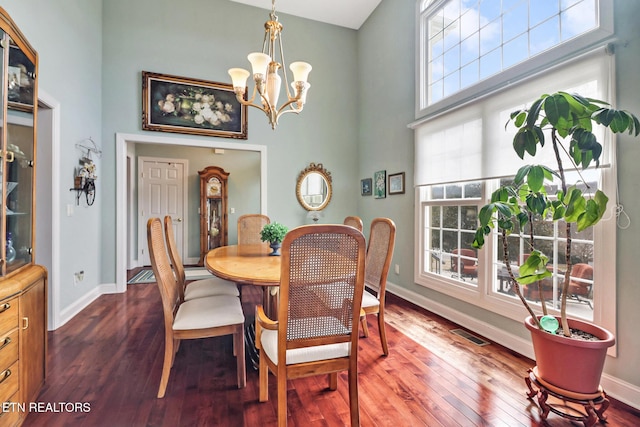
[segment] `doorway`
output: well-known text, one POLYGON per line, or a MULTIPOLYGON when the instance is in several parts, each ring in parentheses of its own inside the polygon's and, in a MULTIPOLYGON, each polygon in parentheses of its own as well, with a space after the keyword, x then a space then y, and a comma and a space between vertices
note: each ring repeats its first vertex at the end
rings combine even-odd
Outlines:
POLYGON ((258 153, 260 158, 260 213, 267 214, 267 199, 266 195, 267 183, 267 147, 263 145, 249 144, 242 142, 229 142, 207 139, 200 139, 181 137, 166 137, 143 134, 128 134, 116 133, 116 292, 126 292, 127 270, 129 263, 128 256, 131 242, 137 240, 135 235, 131 235, 128 229, 133 212, 137 213, 137 209, 132 209, 129 204, 132 199, 130 182, 127 178, 130 174, 130 168, 133 162, 127 160, 135 157, 135 144, 162 144, 180 146, 202 147, 212 149, 218 148, 224 150, 248 151, 258 153))

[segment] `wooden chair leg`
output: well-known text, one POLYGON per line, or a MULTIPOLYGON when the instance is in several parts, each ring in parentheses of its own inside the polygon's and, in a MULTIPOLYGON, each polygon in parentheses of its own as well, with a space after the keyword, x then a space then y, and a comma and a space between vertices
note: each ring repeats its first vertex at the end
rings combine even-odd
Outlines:
POLYGON ((353 363, 348 372, 349 392, 350 410, 351 426, 355 427, 360 426, 359 419, 359 404, 358 395, 357 372, 357 362, 353 363))
POLYGON ((259 402, 266 402, 268 399, 268 379, 269 369, 266 360, 266 356, 263 349, 259 348, 259 402))
POLYGON ((279 427, 287 427, 287 382, 286 367, 283 369, 278 366, 277 383, 277 395, 278 403, 277 401, 278 423, 279 427))
POLYGON ((336 390, 337 388, 337 382, 338 376, 337 372, 333 372, 328 375, 329 384, 328 387, 331 390, 336 390))
POLYGON ((233 335, 234 339, 234 349, 238 350, 236 355, 237 369, 237 376, 238 388, 244 388, 246 385, 246 372, 245 359, 244 336, 244 330, 243 326, 240 326, 238 331, 233 335))
POLYGON ((360 320, 361 326, 362 324, 363 333, 364 337, 368 337, 369 335, 369 333, 366 319, 366 315, 361 315, 360 320))
POLYGON ((161 377, 160 383, 157 396, 159 398, 163 398, 165 394, 170 374, 171 369, 173 364, 175 353, 175 342, 177 341, 170 337, 165 337, 165 347, 163 367, 161 377))
POLYGON ((174 339, 173 340, 173 351, 171 357, 171 368, 173 365, 175 360, 175 356, 179 350, 180 344, 180 340, 174 339))
POLYGON ((382 311, 378 313, 378 321, 380 338, 382 346, 383 354, 387 357, 389 353, 386 335, 386 331, 384 319, 384 312, 382 311))

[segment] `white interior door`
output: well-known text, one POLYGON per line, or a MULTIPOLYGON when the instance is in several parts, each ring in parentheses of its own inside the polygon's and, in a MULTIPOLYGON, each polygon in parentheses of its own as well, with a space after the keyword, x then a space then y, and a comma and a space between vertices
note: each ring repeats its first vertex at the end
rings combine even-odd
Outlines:
POLYGON ((150 264, 147 241, 147 222, 150 217, 157 217, 162 219, 169 214, 173 220, 173 226, 176 236, 176 244, 182 258, 185 259, 185 254, 183 254, 186 211, 186 180, 185 173, 187 166, 187 160, 139 157, 138 162, 139 179, 138 184, 139 237, 138 250, 138 258, 141 264, 146 266, 150 264))

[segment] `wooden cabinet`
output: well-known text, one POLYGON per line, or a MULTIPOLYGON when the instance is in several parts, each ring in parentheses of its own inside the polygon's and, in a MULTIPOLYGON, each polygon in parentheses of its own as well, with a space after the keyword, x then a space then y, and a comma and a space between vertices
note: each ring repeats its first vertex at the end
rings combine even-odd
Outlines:
POLYGON ((38 274, 34 283, 20 296, 20 319, 21 323, 20 350, 20 360, 25 368, 21 370, 21 385, 23 401, 28 402, 36 401, 40 390, 44 383, 46 362, 45 358, 46 350, 46 288, 46 281, 38 274))
POLYGON ((0 289, 0 412, 0 426, 20 425, 28 413, 29 402, 35 401, 44 383, 46 370, 47 292, 47 271, 34 263, 35 181, 35 161, 37 125, 37 81, 38 59, 37 54, 4 9, 0 8, 0 56, 4 65, 0 70, 0 289))
POLYGON ((210 250, 228 244, 227 183, 229 174, 221 168, 214 166, 210 166, 197 173, 200 175, 200 246, 201 250, 199 264, 203 266, 205 254, 210 250))

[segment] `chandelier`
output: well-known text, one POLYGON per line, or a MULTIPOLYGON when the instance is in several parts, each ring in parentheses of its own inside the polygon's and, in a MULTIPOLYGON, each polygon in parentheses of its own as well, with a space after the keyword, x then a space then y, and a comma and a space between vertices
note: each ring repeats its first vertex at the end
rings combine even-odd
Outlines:
POLYGON ((269 19, 264 25, 265 31, 262 52, 254 52, 249 54, 247 58, 251 63, 255 85, 251 99, 245 100, 246 83, 250 74, 247 70, 240 68, 232 68, 228 71, 233 83, 234 91, 239 102, 243 105, 254 107, 263 111, 267 116, 272 129, 276 128, 280 116, 286 113, 300 113, 303 109, 310 85, 307 81, 308 75, 312 68, 310 64, 303 62, 294 62, 289 65, 293 75, 290 92, 282 43, 282 34, 283 27, 275 13, 275 0, 272 0, 272 7, 269 19), (277 106, 282 84, 282 79, 277 71, 283 67, 284 83, 287 99, 280 107, 277 106), (280 63, 275 58, 278 54, 280 63), (258 94, 259 99, 255 101, 258 94))

